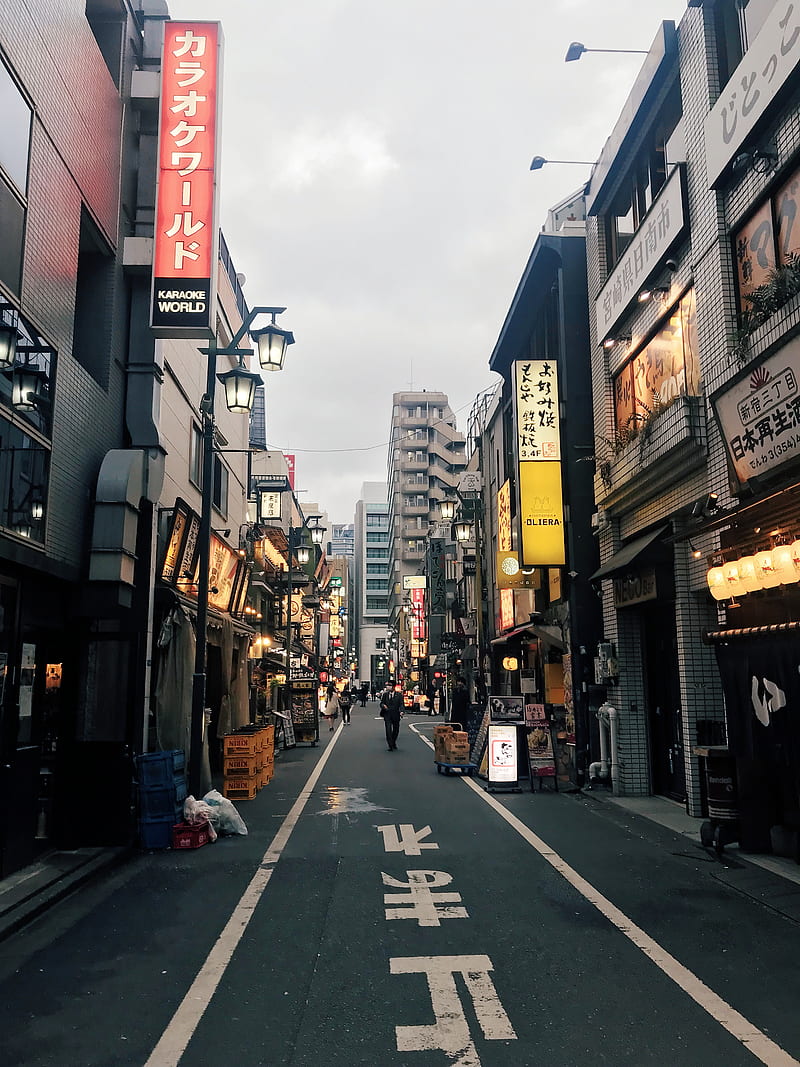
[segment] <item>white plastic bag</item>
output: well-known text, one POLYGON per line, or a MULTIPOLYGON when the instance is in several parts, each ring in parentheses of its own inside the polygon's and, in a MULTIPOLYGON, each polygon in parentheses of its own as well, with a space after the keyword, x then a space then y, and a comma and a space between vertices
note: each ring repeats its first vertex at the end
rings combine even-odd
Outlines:
POLYGON ((215 828, 212 818, 213 811, 209 805, 203 801, 198 801, 191 795, 186 798, 184 803, 183 816, 185 823, 194 825, 208 820, 209 826, 209 838, 211 842, 215 841, 218 835, 215 828))
POLYGON ((203 802, 210 810, 209 818, 213 826, 222 834, 232 834, 247 835, 248 831, 246 825, 232 802, 223 796, 216 790, 211 790, 203 797, 203 802))

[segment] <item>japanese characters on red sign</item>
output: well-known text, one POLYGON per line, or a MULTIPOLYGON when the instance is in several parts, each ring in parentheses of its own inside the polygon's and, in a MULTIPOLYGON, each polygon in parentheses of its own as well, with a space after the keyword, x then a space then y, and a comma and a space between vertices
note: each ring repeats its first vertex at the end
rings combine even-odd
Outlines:
POLYGON ((158 336, 208 337, 213 327, 217 248, 216 185, 220 52, 222 36, 219 23, 166 21, 162 65, 158 157, 158 176, 151 318, 152 327, 158 336))

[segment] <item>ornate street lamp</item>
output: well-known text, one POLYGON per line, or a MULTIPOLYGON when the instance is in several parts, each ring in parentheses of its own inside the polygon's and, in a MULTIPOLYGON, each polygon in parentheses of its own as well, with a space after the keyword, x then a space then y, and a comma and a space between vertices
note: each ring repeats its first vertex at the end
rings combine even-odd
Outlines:
POLYGON ((263 308, 263 312, 272 314, 272 323, 257 331, 253 331, 250 336, 256 342, 260 367, 265 370, 272 371, 280 370, 283 365, 287 347, 294 342, 293 334, 289 331, 281 329, 275 323, 275 316, 286 310, 285 308, 263 308))
POLYGON ((207 359, 207 374, 206 391, 200 403, 203 449, 200 528, 198 534, 198 586, 195 658, 192 693, 188 778, 189 791, 196 797, 202 796, 203 744, 207 670, 207 633, 213 482, 214 443, 216 427, 215 414, 215 395, 217 379, 225 386, 226 405, 232 412, 247 413, 251 410, 256 386, 261 383, 260 376, 246 370, 244 359, 252 354, 251 349, 240 349, 239 346, 257 315, 273 312, 272 308, 256 307, 250 311, 227 347, 219 347, 214 336, 208 347, 199 350, 207 359), (237 358, 238 366, 217 377, 217 357, 221 355, 237 358))
POLYGON ((439 504, 441 517, 445 521, 449 521, 453 519, 455 515, 455 502, 451 500, 441 500, 439 504))
POLYGON ((456 541, 463 543, 471 540, 473 533, 473 527, 471 522, 460 520, 454 524, 453 530, 456 541))
POLYGON ((18 338, 18 332, 17 327, 5 322, 0 321, 0 371, 9 369, 14 366, 16 355, 16 350, 18 338))

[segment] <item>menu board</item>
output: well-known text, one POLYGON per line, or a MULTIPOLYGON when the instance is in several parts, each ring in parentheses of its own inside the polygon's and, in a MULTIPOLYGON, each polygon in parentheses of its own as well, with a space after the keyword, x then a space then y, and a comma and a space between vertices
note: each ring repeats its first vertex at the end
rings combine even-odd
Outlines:
POLYGON ((543 705, 526 705, 527 749, 532 791, 536 779, 545 777, 556 778, 555 754, 553 745, 551 724, 547 716, 543 705))
MULTIPOLYGON (((490 708, 487 706, 475 738, 471 751, 470 761, 477 765, 484 753, 490 720, 490 708)), ((483 776, 481 770, 479 770, 479 775, 483 776)))
POLYGON ((517 728, 515 724, 504 724, 490 723, 488 733, 488 778, 490 785, 497 784, 516 784, 518 779, 517 764, 517 728))

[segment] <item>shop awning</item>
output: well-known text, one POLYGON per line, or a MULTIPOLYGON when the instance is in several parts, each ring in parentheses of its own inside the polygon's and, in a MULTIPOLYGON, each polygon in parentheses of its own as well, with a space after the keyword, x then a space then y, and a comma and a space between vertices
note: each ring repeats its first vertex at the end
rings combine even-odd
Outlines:
POLYGON ((626 571, 637 558, 669 529, 669 524, 665 524, 625 544, 615 553, 590 577, 590 582, 626 571))
POLYGON ((544 644, 562 651, 566 651, 567 647, 564 641, 559 627, 540 623, 535 624, 529 623, 518 627, 490 641, 492 646, 530 638, 534 638, 539 640, 544 644))

